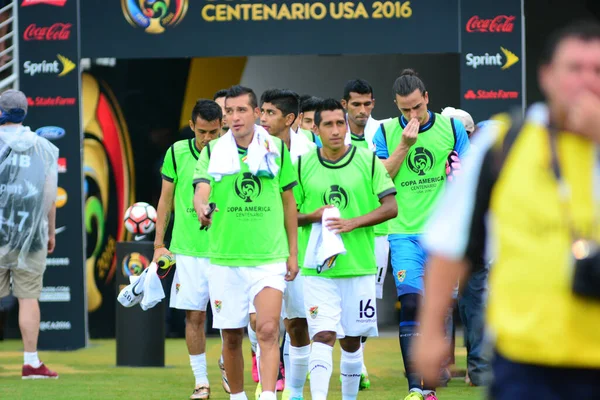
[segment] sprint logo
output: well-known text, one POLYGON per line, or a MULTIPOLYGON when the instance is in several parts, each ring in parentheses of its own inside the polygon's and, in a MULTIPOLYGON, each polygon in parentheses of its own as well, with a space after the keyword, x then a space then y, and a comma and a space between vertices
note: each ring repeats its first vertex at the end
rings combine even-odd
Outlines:
POLYGON ((476 55, 472 53, 468 53, 466 56, 466 65, 475 69, 482 66, 486 66, 499 67, 503 70, 508 69, 519 61, 519 57, 509 50, 503 47, 500 47, 501 53, 492 54, 486 53, 482 55, 476 55))
POLYGON ((76 64, 65 56, 57 54, 57 60, 50 61, 46 60, 39 62, 25 61, 23 65, 23 71, 25 75, 33 76, 41 74, 55 74, 62 77, 68 74, 76 68, 76 64))

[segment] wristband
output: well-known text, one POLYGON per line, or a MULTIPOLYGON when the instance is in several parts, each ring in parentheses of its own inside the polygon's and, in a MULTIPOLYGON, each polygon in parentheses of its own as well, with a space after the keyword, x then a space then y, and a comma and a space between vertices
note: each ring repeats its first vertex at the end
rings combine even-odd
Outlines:
POLYGON ((154 250, 156 250, 160 248, 164 248, 167 247, 163 244, 157 244, 159 245, 154 245, 154 250))

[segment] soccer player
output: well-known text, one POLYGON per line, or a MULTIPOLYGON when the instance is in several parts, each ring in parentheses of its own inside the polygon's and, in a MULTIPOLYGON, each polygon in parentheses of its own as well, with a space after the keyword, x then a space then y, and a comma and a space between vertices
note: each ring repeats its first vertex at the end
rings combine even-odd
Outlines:
POLYGON ((242 342, 245 328, 249 321, 248 306, 252 300, 256 309, 256 331, 261 354, 260 374, 263 390, 260 400, 274 400, 279 363, 279 324, 285 281, 292 281, 298 273, 297 256, 297 211, 292 189, 297 183, 296 173, 292 165, 289 152, 282 141, 265 133, 260 135, 265 141, 251 145, 257 134, 254 123, 260 114, 255 93, 249 88, 237 85, 228 90, 225 103, 230 132, 206 146, 198 160, 194 177, 195 191, 194 204, 202 225, 209 228, 209 256, 211 264, 209 275, 209 288, 215 328, 223 330, 225 368, 229 379, 232 400, 248 399, 243 391, 243 365, 242 342), (251 148, 264 145, 277 150, 280 154, 273 159, 277 167, 269 168, 270 174, 261 169, 253 176, 246 161, 253 156, 251 148), (209 199, 220 208, 209 216, 209 199), (236 152, 236 154, 213 154, 217 149, 236 152))
POLYGON ((298 127, 298 132, 303 134, 320 148, 322 144, 318 135, 314 133, 314 116, 316 109, 322 100, 318 97, 305 95, 301 97, 300 106, 300 113, 297 119, 300 121, 298 127))
POLYGON ((396 189, 384 167, 373 152, 344 143, 347 132, 346 115, 340 102, 334 99, 327 99, 322 102, 315 114, 315 125, 324 147, 299 158, 297 165, 300 183, 294 192, 299 206, 298 222, 302 227, 299 249, 306 252, 313 223, 321 222, 324 209, 336 205, 342 217, 325 221, 327 229, 341 236, 347 253, 338 256, 333 267, 319 274, 314 267, 303 265, 305 307, 310 316, 307 320, 311 337, 313 341, 309 363, 311 396, 313 400, 326 400, 332 369, 332 352, 336 339, 340 340, 341 349, 342 398, 346 400, 357 399, 363 357, 360 337, 377 336, 375 280, 377 269, 375 260, 373 226, 396 216, 398 207, 394 197, 396 189), (370 198, 377 195, 382 205, 374 210, 370 198))
MULTIPOLYGON (((208 286, 208 274, 209 262, 207 256, 208 244, 206 232, 201 231, 193 204, 193 176, 196 163, 201 151, 209 141, 219 136, 222 123, 222 111, 218 104, 212 100, 200 99, 194 106, 189 124, 190 128, 194 133, 195 138, 177 141, 167 150, 161 172, 162 176, 162 188, 157 210, 157 218, 153 261, 166 254, 175 254, 177 265, 171 291, 170 307, 186 310, 186 339, 191 365, 195 378, 195 389, 190 399, 208 399, 210 395, 205 349, 206 340, 204 326, 209 295, 208 286), (164 237, 174 204, 175 218, 170 249, 165 248, 164 237)), ((226 379, 223 383, 226 392, 228 388, 226 379)))
MULTIPOLYGON (((304 306, 302 282, 302 277, 298 276, 295 280, 287 283, 284 295, 284 323, 287 331, 285 340, 289 345, 289 357, 284 357, 286 377, 285 382, 285 390, 281 399, 301 397, 308 370, 308 360, 310 352, 310 341, 304 306)), ((291 90, 272 89, 264 92, 261 97, 261 114, 260 123, 270 134, 283 140, 289 149, 293 164, 301 156, 312 150, 316 149, 316 145, 300 133, 296 133, 291 129, 293 122, 297 119, 299 106, 299 95, 291 90)))
MULTIPOLYGON (((375 106, 375 100, 372 87, 366 80, 360 79, 354 79, 348 81, 345 86, 341 103, 346 111, 350 138, 350 142, 356 147, 367 148, 374 152, 373 137, 381 122, 372 118, 371 114, 375 106)), ((375 236, 375 253, 378 270, 377 275, 377 298, 381 299, 384 279, 387 269, 389 253, 389 244, 387 238, 387 222, 374 226, 375 236)), ((365 389, 370 387, 370 382, 365 364, 363 364, 360 383, 360 389, 365 389)), ((379 207, 379 202, 374 198, 374 208, 379 207)), ((366 338, 362 338, 363 353, 366 338)), ((345 143, 349 142, 347 135, 345 143)))
POLYGON ((396 81, 393 86, 396 104, 401 113, 400 117, 389 120, 381 125, 374 137, 376 152, 394 181, 397 191, 396 197, 399 207, 398 216, 389 223, 389 235, 391 262, 399 300, 401 304, 399 331, 400 345, 408 380, 409 393, 405 400, 436 400, 435 387, 423 387, 420 376, 414 371, 410 349, 412 340, 417 334, 417 313, 423 291, 424 268, 427 256, 419 242, 425 223, 434 210, 438 199, 444 190, 446 182, 446 162, 450 154, 455 150, 461 159, 469 147, 468 137, 461 122, 430 112, 427 108, 429 97, 424 84, 412 69, 406 69, 396 81))
POLYGON ((225 98, 227 93, 227 89, 221 89, 214 94, 213 99, 214 101, 218 103, 222 110, 223 116, 222 127, 221 134, 226 134, 229 129, 229 125, 228 127, 227 120, 225 110, 225 98))

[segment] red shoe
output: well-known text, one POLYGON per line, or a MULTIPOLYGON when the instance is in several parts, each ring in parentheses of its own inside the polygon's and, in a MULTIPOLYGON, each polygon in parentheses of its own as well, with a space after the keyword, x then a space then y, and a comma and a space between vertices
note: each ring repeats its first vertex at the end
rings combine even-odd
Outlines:
POLYGON ((28 364, 24 364, 22 368, 22 379, 58 379, 59 376, 56 372, 49 370, 42 362, 39 367, 35 368, 28 364))
POLYGON ((283 363, 280 362, 279 374, 278 379, 276 383, 276 391, 283 391, 285 388, 285 371, 283 363))
POLYGON ((259 373, 257 365, 256 356, 256 355, 253 351, 252 354, 252 378, 257 384, 259 381, 259 373))

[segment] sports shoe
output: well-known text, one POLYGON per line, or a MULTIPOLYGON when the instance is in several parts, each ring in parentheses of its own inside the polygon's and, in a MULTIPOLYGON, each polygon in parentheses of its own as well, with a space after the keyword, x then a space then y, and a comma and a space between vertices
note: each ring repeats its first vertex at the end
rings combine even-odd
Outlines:
POLYGON ((49 370, 42 362, 39 367, 35 368, 28 364, 24 364, 22 368, 22 379, 58 379, 59 375, 56 372, 49 370))
POLYGON ((359 386, 359 390, 369 389, 371 385, 371 383, 369 379, 368 373, 361 373, 360 381, 359 386))
POLYGON ((218 364, 221 372, 222 382, 222 386, 225 392, 229 394, 231 393, 230 388, 227 377, 224 365, 219 358, 218 364))
POLYGON ((285 387, 285 371, 283 363, 280 362, 278 379, 276 383, 276 391, 283 391, 285 387))
POLYGON ((209 399, 210 397, 210 387, 207 385, 198 385, 194 390, 194 391, 190 397, 190 399, 194 400, 195 399, 209 399))
POLYGON ((252 380, 253 378, 254 382, 259 383, 259 373, 257 365, 256 356, 255 352, 252 352, 252 380))
POLYGON ((255 400, 259 400, 259 398, 262 392, 262 387, 261 383, 258 383, 255 392, 255 400))
POLYGON ((436 396, 435 392, 432 392, 430 393, 425 396, 425 400, 438 400, 438 398, 436 396))
POLYGON ((281 400, 290 400, 290 397, 291 393, 290 389, 284 389, 284 391, 282 393, 281 400))
POLYGON ((403 400, 424 400, 424 398, 422 394, 418 392, 412 391, 405 397, 405 399, 403 400))

